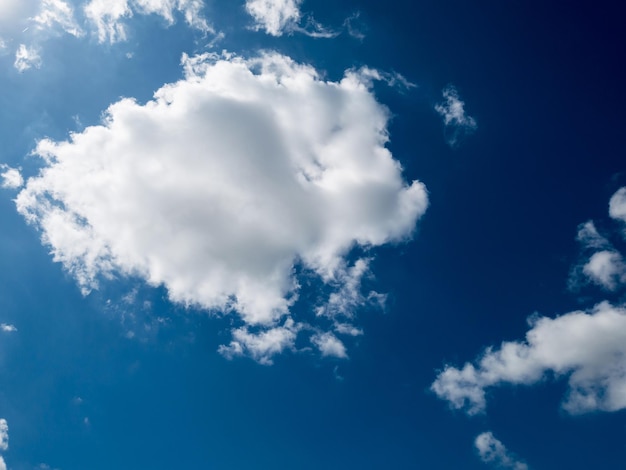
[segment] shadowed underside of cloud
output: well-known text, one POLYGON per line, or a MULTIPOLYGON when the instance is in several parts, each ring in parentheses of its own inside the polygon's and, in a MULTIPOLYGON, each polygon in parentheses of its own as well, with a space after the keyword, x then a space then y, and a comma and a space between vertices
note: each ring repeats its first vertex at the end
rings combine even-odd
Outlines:
MULTIPOLYGON (((206 54, 191 58, 183 56, 186 78, 158 89, 153 100, 143 105, 126 98, 109 106, 103 124, 87 128, 64 142, 40 140, 35 151, 45 163, 39 175, 29 179, 15 201, 19 212, 42 231, 42 239, 53 255, 74 276, 85 293, 98 286, 99 280, 119 276, 140 276, 153 285, 165 285, 172 301, 212 310, 238 313, 245 324, 236 330, 226 355, 248 354, 265 363, 277 352, 291 346, 301 326, 288 318, 300 286, 293 270, 296 264, 317 275, 324 284, 338 286, 336 295, 320 315, 350 319, 348 309, 365 303, 354 281, 364 273, 363 259, 352 266, 345 259, 354 246, 370 247, 407 239, 427 206, 426 190, 420 182, 404 183, 401 166, 386 148, 388 110, 377 102, 371 90, 371 72, 347 71, 342 81, 323 81, 314 69, 273 53, 250 59, 206 54)), ((329 336, 317 336, 317 346, 325 354, 343 356, 342 348, 329 336)), ((337 322, 342 331, 356 331, 348 325, 337 322)))
POLYGON ((477 436, 474 443, 476 449, 482 461, 495 467, 500 468, 518 470, 528 470, 528 466, 514 457, 508 450, 501 441, 496 438, 492 432, 484 432, 477 436))

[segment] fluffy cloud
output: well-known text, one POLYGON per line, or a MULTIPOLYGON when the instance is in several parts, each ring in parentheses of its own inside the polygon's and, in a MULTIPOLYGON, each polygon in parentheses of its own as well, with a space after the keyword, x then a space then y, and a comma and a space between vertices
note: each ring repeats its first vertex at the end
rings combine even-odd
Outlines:
POLYGON ((509 452, 502 442, 495 438, 492 432, 484 432, 476 437, 474 444, 479 456, 483 462, 494 465, 495 467, 519 470, 527 470, 528 466, 524 463, 518 460, 512 455, 509 452))
POLYGON ((203 4, 202 0, 136 0, 132 1, 126 0, 91 0, 84 7, 85 16, 96 26, 98 40, 102 43, 107 42, 113 43, 126 40, 126 30, 123 20, 130 17, 135 13, 144 14, 156 14, 161 16, 171 25, 174 21, 174 13, 178 12, 184 15, 187 24, 203 32, 212 32, 212 29, 202 15, 203 4))
POLYGON ((9 437, 8 430, 9 432, 8 424, 6 420, 7 419, 0 419, 0 451, 5 451, 8 449, 9 445, 9 437))
POLYGON ((316 334, 314 335, 311 340, 313 344, 317 347, 323 356, 340 358, 344 359, 348 357, 347 354, 346 349, 342 341, 338 339, 335 335, 329 332, 316 334))
MULTIPOLYGON (((110 106, 103 124, 87 128, 64 142, 40 141, 35 151, 46 165, 37 177, 30 178, 16 200, 18 211, 42 231, 42 240, 86 292, 97 287, 99 279, 126 275, 143 277, 151 285, 165 285, 172 301, 227 312, 237 311, 245 325, 234 332, 234 343, 222 352, 233 356, 246 351, 264 362, 274 350, 263 345, 268 338, 247 328, 258 324, 275 329, 297 298, 298 283, 293 270, 297 264, 329 286, 345 285, 344 299, 331 300, 327 315, 362 303, 349 281, 366 268, 358 261, 351 272, 345 258, 354 246, 370 247, 407 239, 427 206, 426 190, 420 182, 405 183, 401 167, 386 148, 388 113, 370 91, 371 75, 350 69, 338 82, 322 80, 314 69, 273 53, 250 59, 206 55, 183 59, 186 78, 158 89, 153 100, 143 105, 126 98, 110 106)), ((270 336, 283 349, 290 346, 297 327, 281 327, 270 336)))
MULTIPOLYGON (((9 446, 9 436, 8 432, 9 430, 8 425, 6 419, 0 419, 0 451, 6 451, 9 446)), ((7 468, 4 458, 0 454, 0 470, 6 470, 7 468)))
POLYGON ((10 167, 6 165, 2 164, 0 167, 0 178, 2 178, 1 186, 4 188, 16 189, 22 186, 24 182, 23 178, 19 170, 10 167))
POLYGON ((300 10, 301 0, 246 0, 246 11, 252 16, 255 21, 255 30, 263 30, 268 34, 275 36, 280 36, 286 33, 300 32, 314 38, 329 38, 336 37, 339 33, 328 28, 316 21, 311 15, 307 15, 303 18, 300 10))
POLYGON ((436 105, 435 109, 443 118, 447 133, 447 142, 452 147, 456 147, 459 143, 461 139, 467 135, 472 134, 477 128, 477 124, 474 118, 466 114, 465 109, 465 104, 460 98, 457 89, 453 86, 449 86, 442 91, 445 102, 436 105))
POLYGON ((37 49, 33 47, 28 47, 24 44, 20 44, 16 52, 14 66, 20 73, 25 71, 31 68, 41 68, 41 58, 37 49))
POLYGON ((0 330, 7 333, 15 332, 18 330, 17 329, 14 325, 10 324, 2 323, 0 325, 0 330))
POLYGON ((280 36, 285 32, 293 29, 299 22, 301 17, 300 8, 301 0, 246 0, 246 10, 255 20, 257 29, 263 29, 269 34, 275 36, 280 36))
MULTIPOLYGON (((584 256, 584 261, 573 268, 570 278, 570 287, 576 288, 582 283, 590 282, 599 286, 608 291, 614 291, 626 285, 626 262, 623 256, 607 238, 599 233, 592 220, 580 226, 578 231, 577 240, 581 245, 584 256)), ((617 221, 626 220, 626 188, 620 188, 611 198, 609 204, 609 215, 617 221)))
POLYGON ((609 214, 613 219, 620 220, 626 223, 626 187, 622 187, 614 194, 610 200, 609 205, 609 214))
POLYGON ((301 327, 296 325, 292 319, 288 318, 283 326, 266 329, 252 334, 247 327, 238 328, 232 331, 233 339, 229 345, 223 345, 218 348, 219 352, 227 358, 230 359, 237 356, 250 356, 258 362, 265 365, 271 365, 273 362, 272 357, 282 352, 286 349, 295 349, 295 342, 298 331, 301 327))
POLYGON ((583 267, 583 273, 593 282, 601 286, 607 290, 615 290, 617 287, 626 283, 626 265, 623 258, 620 253, 610 250, 605 250, 594 253, 583 267))
POLYGON ((61 0, 42 0, 39 13, 31 20, 40 28, 45 29, 53 28, 57 26, 66 32, 77 37, 81 36, 83 33, 75 19, 73 9, 70 4, 61 0))
POLYGON ((531 319, 531 329, 527 332, 525 341, 503 342, 498 349, 488 348, 475 364, 467 363, 460 369, 447 365, 432 385, 432 390, 441 398, 447 400, 454 409, 465 409, 470 415, 484 411, 486 404, 485 390, 502 384, 531 385, 544 379, 550 373, 558 377, 568 376, 568 391, 562 407, 571 414, 579 414, 597 410, 604 411, 614 411, 626 408, 626 310, 603 301, 589 312, 575 311, 553 319, 545 317, 531 319))

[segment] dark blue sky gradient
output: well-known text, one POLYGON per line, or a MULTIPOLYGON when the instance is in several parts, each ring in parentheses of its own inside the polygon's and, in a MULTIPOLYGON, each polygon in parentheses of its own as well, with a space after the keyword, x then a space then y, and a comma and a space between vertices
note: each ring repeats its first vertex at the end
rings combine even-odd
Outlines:
MULTIPOLYGON (((432 202, 410 243, 377 248, 368 287, 390 294, 386 312, 369 308, 359 314, 364 336, 348 341, 350 361, 322 359, 312 353, 281 355, 270 368, 246 359, 226 360, 215 351, 227 340, 229 321, 168 304, 163 291, 140 287, 140 296, 153 301, 153 309, 139 314, 152 329, 131 340, 124 337, 129 325, 106 300, 118 298, 139 282, 115 282, 86 298, 38 242, 38 234, 16 214, 10 190, 0 197, 0 321, 17 325, 19 334, 3 336, 0 351, 0 413, 10 424, 11 448, 4 456, 12 470, 30 469, 43 462, 60 469, 415 469, 486 469, 474 453, 473 438, 488 429, 534 469, 621 469, 626 461, 625 412, 569 416, 558 409, 565 390, 564 380, 550 377, 534 387, 502 387, 489 392, 487 415, 472 417, 451 410, 428 389, 443 364, 461 365, 502 340, 521 339, 527 330, 526 318, 536 312, 550 317, 589 306, 607 297, 590 288, 577 293, 566 290, 568 276, 580 253, 575 240, 577 225, 591 219, 606 221, 608 198, 625 182, 626 107, 623 16, 619 2, 602 1, 580 6, 574 3, 527 1, 355 1, 306 0, 302 8, 324 24, 339 26, 345 17, 358 10, 366 36, 362 42, 343 34, 330 41, 297 36, 274 38, 243 29, 249 20, 228 2, 210 2, 206 12, 227 35, 221 47, 250 54, 259 48, 273 48, 326 71, 330 79, 339 79, 346 68, 364 65, 401 73, 418 87, 404 92, 376 84, 376 95, 392 112, 390 149, 405 169, 405 179, 425 182, 432 202), (453 150, 446 144, 442 121, 433 109, 446 85, 454 84, 479 129, 453 150), (155 323, 157 317, 168 318, 166 326, 155 323)), ((45 67, 39 73, 2 76, 0 102, 2 162, 22 166, 27 176, 35 173, 38 163, 26 155, 36 139, 47 135, 60 140, 77 127, 73 115, 84 125, 97 123, 101 112, 121 95, 146 101, 160 85, 180 78, 180 53, 196 51, 193 37, 181 22, 165 31, 155 18, 135 18, 128 44, 107 48, 63 37, 49 41, 45 67), (133 61, 123 56, 133 50, 133 61)))

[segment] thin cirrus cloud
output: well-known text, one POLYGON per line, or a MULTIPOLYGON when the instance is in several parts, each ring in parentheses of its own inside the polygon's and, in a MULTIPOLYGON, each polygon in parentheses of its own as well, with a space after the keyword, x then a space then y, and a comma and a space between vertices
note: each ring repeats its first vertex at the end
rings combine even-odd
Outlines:
POLYGON ((74 10, 70 4, 61 0, 42 0, 38 14, 32 18, 32 22, 40 29, 49 30, 58 27, 65 32, 76 37, 82 36, 84 32, 77 22, 74 15, 74 10))
POLYGON ((202 0, 136 0, 132 2, 125 0, 90 0, 83 8, 86 17, 96 29, 97 38, 100 43, 114 43, 127 40, 127 29, 124 21, 136 14, 157 14, 164 18, 169 24, 173 24, 175 20, 175 12, 183 15, 188 25, 204 33, 209 33, 214 31, 202 14, 204 6, 202 0))
MULTIPOLYGON (((486 390, 505 384, 520 385, 534 385, 549 376, 568 377, 568 389, 562 405, 563 409, 570 414, 580 414, 595 411, 616 411, 626 408, 626 308, 622 305, 615 305, 603 300, 588 311, 575 311, 555 318, 541 317, 530 317, 530 328, 524 341, 505 341, 497 348, 489 348, 473 363, 466 363, 461 369, 448 365, 439 373, 431 388, 439 397, 448 401, 453 409, 463 409, 470 415, 484 412, 486 405, 486 390)), ((599 234, 593 222, 587 222, 579 228, 578 241, 594 252, 578 271, 606 290, 614 290, 625 285, 623 256, 611 246, 608 239, 599 234)), ((615 209, 616 203, 624 192, 623 187, 611 199, 609 214, 615 219, 620 219, 621 211, 615 209)))
POLYGON ((465 103, 461 100, 457 89, 453 86, 448 86, 442 92, 444 101, 434 106, 435 110, 443 119, 446 131, 446 140, 450 147, 457 147, 464 138, 477 130, 477 123, 475 119, 467 114, 465 110, 465 103))
POLYGON ((484 432, 477 436, 474 442, 475 447, 481 460, 485 463, 493 466, 497 468, 519 470, 528 470, 528 465, 518 459, 512 454, 508 450, 504 444, 494 436, 492 432, 484 432))
POLYGON ((42 241, 73 276, 85 293, 97 287, 100 280, 120 276, 139 276, 152 285, 165 285, 172 301, 212 310, 236 312, 244 324, 233 330, 233 342, 221 350, 225 356, 249 355, 266 364, 278 352, 290 348, 303 325, 291 322, 290 309, 297 299, 299 285, 293 267, 298 265, 347 298, 331 300, 323 315, 350 333, 351 314, 346 307, 357 307, 367 300, 356 295, 355 277, 363 276, 365 261, 348 262, 347 257, 354 246, 370 247, 408 239, 428 204, 425 187, 419 182, 405 183, 400 165, 386 148, 389 113, 371 93, 371 74, 349 69, 339 82, 323 81, 314 69, 278 54, 266 54, 252 59, 206 54, 191 58, 184 56, 185 79, 160 88, 145 106, 127 98, 110 105, 103 123, 75 134, 66 142, 40 141, 35 151, 45 162, 40 175, 30 178, 16 199, 18 211, 42 232, 42 241))

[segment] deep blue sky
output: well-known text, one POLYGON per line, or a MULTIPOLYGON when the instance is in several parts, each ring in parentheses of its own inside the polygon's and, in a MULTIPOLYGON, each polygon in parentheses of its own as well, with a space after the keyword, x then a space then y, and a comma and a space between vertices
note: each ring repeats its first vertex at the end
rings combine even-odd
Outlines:
MULTIPOLYGON (((459 367, 501 341, 523 340, 532 313, 552 318, 606 300, 623 305, 623 291, 605 292, 591 285, 568 291, 569 272, 583 260, 576 236, 578 225, 591 219, 624 252, 617 224, 608 217, 608 200, 626 182, 625 147, 626 72, 622 56, 626 44, 620 5, 606 1, 582 6, 534 1, 346 1, 305 0, 300 7, 325 26, 340 29, 344 20, 358 10, 362 41, 344 32, 333 39, 316 39, 297 32, 277 37, 247 28, 253 23, 240 2, 205 1, 204 15, 226 37, 216 46, 246 57, 270 48, 324 72, 327 80, 338 81, 347 68, 364 66, 399 73, 418 86, 406 90, 374 83, 374 94, 391 112, 388 147, 404 169, 404 181, 420 180, 427 186, 430 204, 411 240, 372 248, 371 274, 362 287, 388 294, 385 310, 360 306, 355 323, 365 334, 345 340, 350 359, 327 358, 313 352, 282 352, 270 367, 245 357, 225 358, 216 351, 229 340, 232 318, 170 303, 165 287, 151 288, 140 279, 118 278, 86 296, 40 241, 41 232, 26 224, 13 202, 19 190, 3 189, 0 195, 0 322, 16 326, 17 331, 0 335, 0 416, 9 422, 10 448, 1 454, 10 469, 58 468, 63 469, 342 469, 486 469, 472 443, 480 432, 490 431, 532 469, 619 469, 626 460, 624 410, 570 416, 560 408, 567 381, 549 372, 538 385, 489 389, 487 413, 473 416, 452 409, 429 388, 446 363, 459 367), (478 127, 451 149, 442 120, 434 108, 447 86, 454 86, 478 127), (131 305, 121 298, 135 288, 138 296, 131 305)), ((161 85, 181 79, 180 56, 206 51, 210 38, 190 29, 179 16, 170 28, 158 17, 136 15, 128 21, 128 40, 117 44, 98 44, 86 26, 86 36, 14 34, 0 32, 8 45, 0 60, 0 162, 34 177, 42 163, 29 154, 41 137, 64 141, 70 133, 99 123, 103 110, 124 95, 144 104, 161 85), (13 66, 15 46, 36 40, 42 55, 42 66, 19 73, 13 66)), ((304 285, 293 315, 312 316, 310 304, 320 285, 304 285)))

